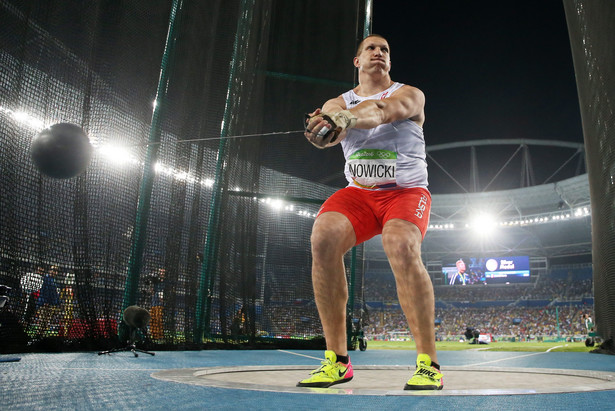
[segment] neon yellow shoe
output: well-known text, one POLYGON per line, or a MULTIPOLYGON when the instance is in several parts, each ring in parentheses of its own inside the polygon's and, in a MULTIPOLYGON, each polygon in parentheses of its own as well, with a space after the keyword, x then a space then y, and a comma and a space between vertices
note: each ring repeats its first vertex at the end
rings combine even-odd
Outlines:
POLYGON ((405 385, 404 390, 441 390, 443 387, 443 374, 436 368, 431 366, 431 359, 429 355, 425 354, 419 354, 417 358, 416 369, 411 379, 405 385))
POLYGON ((345 364, 338 362, 336 354, 332 351, 325 351, 325 360, 321 362, 322 366, 315 370, 309 374, 312 376, 297 383, 297 387, 315 387, 326 388, 336 384, 344 383, 353 379, 353 369, 351 363, 345 364))

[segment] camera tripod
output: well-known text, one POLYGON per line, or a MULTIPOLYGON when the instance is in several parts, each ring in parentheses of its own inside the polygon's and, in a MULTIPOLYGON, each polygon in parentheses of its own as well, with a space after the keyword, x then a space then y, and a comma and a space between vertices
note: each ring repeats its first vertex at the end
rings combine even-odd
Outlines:
POLYGON ((140 349, 136 348, 137 337, 137 333, 139 330, 135 327, 130 327, 131 329, 130 334, 130 338, 126 347, 121 348, 117 348, 105 351, 98 352, 98 355, 109 354, 116 352, 122 352, 129 351, 133 353, 135 357, 139 357, 138 353, 148 354, 154 357, 155 353, 140 349))

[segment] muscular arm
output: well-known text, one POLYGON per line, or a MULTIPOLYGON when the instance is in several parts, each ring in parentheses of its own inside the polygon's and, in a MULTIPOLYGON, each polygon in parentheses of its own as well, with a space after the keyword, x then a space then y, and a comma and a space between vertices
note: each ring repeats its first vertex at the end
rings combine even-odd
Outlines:
POLYGON ((424 114, 425 96, 419 89, 406 85, 387 98, 379 100, 366 100, 348 111, 352 112, 358 119, 355 128, 366 129, 374 128, 379 125, 405 119, 411 119, 421 126, 424 124, 424 114))
MULTIPOLYGON (((425 97, 421 90, 411 86, 405 85, 387 98, 379 100, 366 100, 349 110, 354 115, 357 117, 357 122, 354 128, 365 129, 374 128, 382 124, 386 124, 399 120, 408 119, 412 120, 422 127, 425 119, 424 113, 425 97)), ((321 112, 328 113, 334 113, 347 109, 343 97, 339 96, 326 102, 321 110, 314 111, 313 115, 321 112)), ((310 123, 310 129, 318 131, 322 127, 327 125, 326 121, 319 119, 310 123)), ((347 130, 344 130, 334 142, 320 147, 322 148, 334 146, 343 140, 346 136, 347 130)))

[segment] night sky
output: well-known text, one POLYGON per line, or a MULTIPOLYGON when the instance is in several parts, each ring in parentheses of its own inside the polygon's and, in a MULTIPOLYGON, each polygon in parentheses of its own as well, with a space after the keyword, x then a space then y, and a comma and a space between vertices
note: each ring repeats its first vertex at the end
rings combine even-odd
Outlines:
MULTIPOLYGON (((374 0, 372 32, 386 36, 391 48, 391 79, 418 87, 426 94, 426 112, 425 135, 427 146, 458 141, 516 138, 558 140, 582 143, 583 139, 572 57, 562 0, 543 0, 535 2, 501 1, 426 1, 374 0)), ((533 159, 538 181, 552 171, 540 169, 544 154, 539 150, 534 150, 533 159)), ((432 187, 432 191, 449 192, 448 188, 432 187)), ((503 157, 495 163, 502 163, 507 158, 503 157)), ((564 159, 570 153, 562 153, 564 159)), ((502 165, 493 164, 494 169, 502 165)))
POLYGON ((502 1, 417 1, 375 0, 374 5, 372 31, 388 38, 391 46, 392 78, 419 87, 426 95, 426 134, 429 144, 487 138, 520 138, 549 139, 582 142, 580 117, 572 59, 562 0, 543 0, 536 2, 502 1))

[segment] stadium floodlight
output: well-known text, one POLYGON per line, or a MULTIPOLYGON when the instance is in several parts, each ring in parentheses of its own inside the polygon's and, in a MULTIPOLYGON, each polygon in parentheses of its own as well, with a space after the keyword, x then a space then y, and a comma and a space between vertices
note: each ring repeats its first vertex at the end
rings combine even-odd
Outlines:
POLYGON ((30 114, 24 111, 15 111, 5 107, 0 106, 0 113, 4 113, 8 115, 21 124, 30 128, 37 130, 41 130, 45 127, 45 123, 41 120, 30 114))
POLYGON ((484 212, 480 212, 473 217, 469 225, 477 234, 485 235, 491 233, 495 228, 497 224, 494 218, 490 213, 484 212))
POLYGON ((21 123, 31 128, 36 129, 44 128, 44 124, 42 120, 36 118, 25 112, 18 111, 13 113, 13 118, 14 118, 21 123))
POLYGON ((265 203, 275 210, 278 211, 282 210, 284 207, 284 203, 282 200, 278 199, 267 198, 265 201, 265 203))
POLYGON ((587 207, 578 207, 574 212, 574 216, 577 217, 582 217, 590 215, 589 210, 587 207))
POLYGON ((156 173, 167 175, 171 175, 174 173, 173 172, 170 168, 166 167, 163 163, 159 162, 156 162, 154 166, 154 169, 156 173))
POLYGON ((315 218, 316 216, 316 214, 305 210, 299 210, 296 214, 303 217, 310 218, 315 218))
POLYGON ((438 230, 473 229, 480 233, 487 233, 492 229, 499 226, 504 229, 516 227, 522 227, 552 223, 565 222, 573 218, 584 218, 591 217, 591 210, 589 206, 584 205, 576 208, 570 212, 562 212, 561 210, 549 211, 538 214, 523 216, 516 218, 499 221, 491 217, 490 213, 479 212, 472 218, 468 217, 464 222, 458 220, 454 223, 450 220, 437 223, 432 222, 429 226, 429 230, 438 230))
POLYGON ((130 164, 140 164, 139 160, 125 147, 110 144, 106 144, 99 147, 97 151, 105 160, 113 164, 119 165, 130 164))
POLYGON ((185 171, 175 171, 173 175, 175 179, 182 181, 185 181, 190 183, 194 183, 196 180, 192 175, 185 171))

